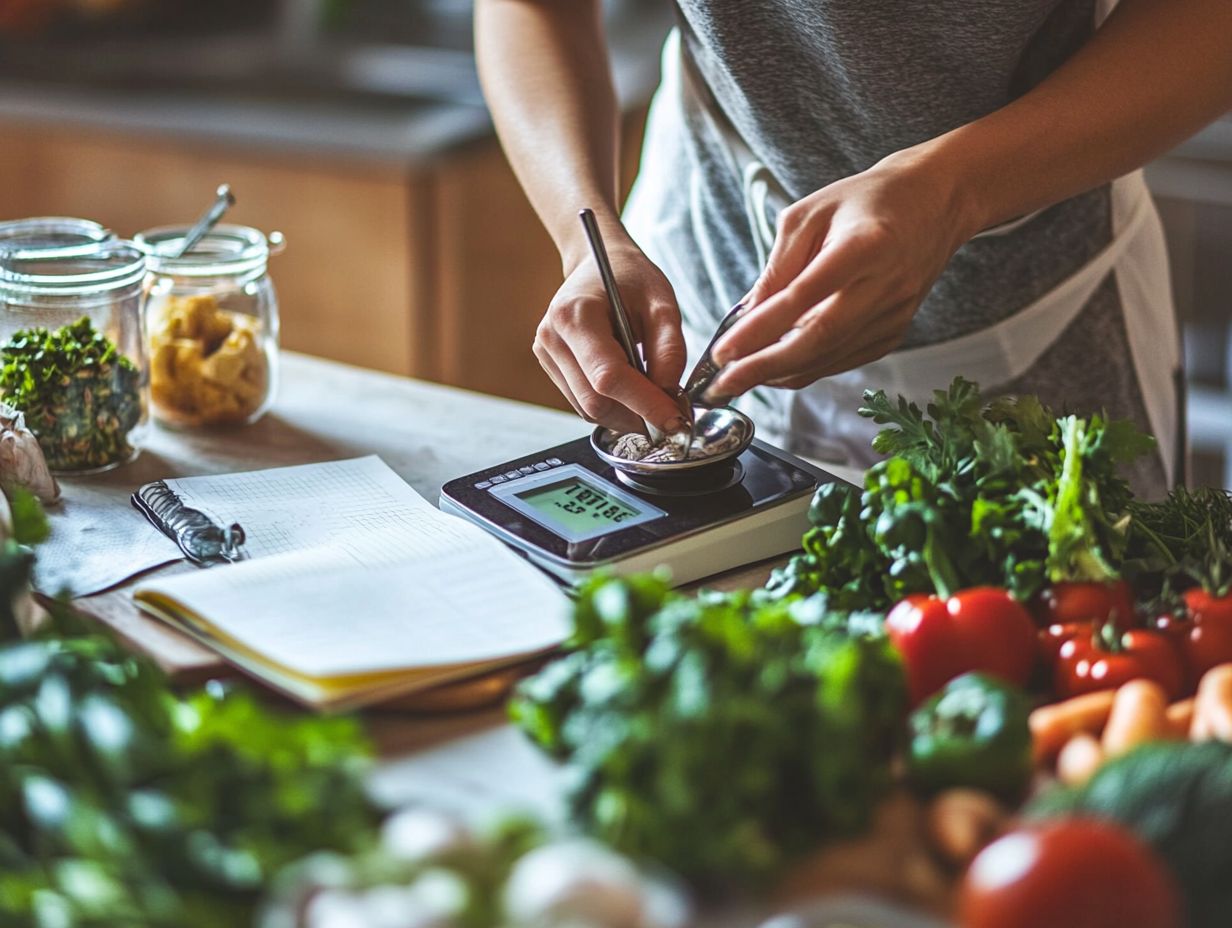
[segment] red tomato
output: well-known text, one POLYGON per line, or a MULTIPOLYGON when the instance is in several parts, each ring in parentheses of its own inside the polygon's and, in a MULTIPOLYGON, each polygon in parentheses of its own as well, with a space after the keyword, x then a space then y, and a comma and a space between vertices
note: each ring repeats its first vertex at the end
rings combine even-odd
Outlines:
POLYGON ((1154 617, 1149 624, 1152 628, 1170 635, 1175 641, 1180 642, 1185 637, 1192 626, 1192 622, 1182 613, 1178 615, 1171 612, 1162 612, 1154 617))
POLYGON ((1107 583, 1091 582, 1058 582, 1043 590, 1036 599, 1033 610, 1043 626, 1087 621, 1101 623, 1111 620, 1124 629, 1135 624, 1134 596, 1130 587, 1123 579, 1107 583))
POLYGON ((1199 587, 1195 587, 1185 592, 1183 598, 1193 620, 1198 623, 1214 621, 1232 625, 1232 594, 1220 597, 1214 596, 1199 587))
POLYGON ((1215 597, 1200 588, 1193 588, 1183 594, 1188 618, 1168 612, 1156 616, 1153 622, 1154 626, 1171 634, 1178 645, 1186 666, 1190 688, 1195 687, 1205 673, 1214 667, 1226 663, 1232 663, 1232 596, 1215 597))
POLYGON ((959 904, 961 928, 1182 928, 1181 898, 1173 877, 1150 848, 1125 829, 1111 823, 1073 817, 1013 831, 987 846, 973 861, 963 880, 959 904))
POLYGON ((1112 638, 1113 648, 1105 644, 1096 636, 1072 638, 1061 645, 1054 671, 1054 687, 1060 697, 1065 698, 1088 692, 1119 687, 1133 679, 1145 678, 1158 682, 1172 700, 1183 693, 1185 679, 1184 666, 1176 645, 1168 634, 1150 629, 1133 629, 1112 638))
POLYGON ((1192 623, 1182 641, 1182 647, 1191 683, 1196 686, 1206 672, 1219 665, 1232 662, 1232 621, 1208 620, 1192 623))
POLYGON ((1080 621, 1078 622, 1054 623, 1039 631, 1037 635, 1040 656, 1050 668, 1056 663, 1061 648, 1064 643, 1075 638, 1088 638, 1095 634, 1095 627, 1093 622, 1080 621))
POLYGON ((893 608, 886 619, 887 634, 903 656, 913 702, 917 703, 938 690, 956 676, 971 671, 985 671, 1018 685, 1027 684, 1035 659, 1035 628, 1028 612, 1004 590, 988 587, 963 590, 946 600, 928 596, 909 596, 893 608))

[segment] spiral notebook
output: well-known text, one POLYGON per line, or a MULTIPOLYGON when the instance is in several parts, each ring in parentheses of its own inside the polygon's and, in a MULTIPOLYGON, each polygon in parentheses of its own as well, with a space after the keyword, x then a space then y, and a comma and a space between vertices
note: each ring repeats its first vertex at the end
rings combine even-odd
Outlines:
POLYGON ((244 671, 304 704, 328 710, 375 702, 538 656, 558 645, 568 634, 568 600, 553 582, 484 531, 429 504, 375 456, 365 458, 228 475, 167 480, 141 488, 138 497, 157 487, 165 517, 175 519, 166 494, 220 527, 242 526, 243 541, 233 562, 138 584, 133 600, 144 611, 203 642, 244 671))

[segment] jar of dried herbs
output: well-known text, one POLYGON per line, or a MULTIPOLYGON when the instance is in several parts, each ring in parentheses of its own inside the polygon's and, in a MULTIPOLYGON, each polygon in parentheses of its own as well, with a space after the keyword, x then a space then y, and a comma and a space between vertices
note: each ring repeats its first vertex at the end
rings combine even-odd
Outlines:
POLYGON ((91 247, 39 250, 13 250, 0 243, 0 395, 7 404, 24 413, 27 425, 35 435, 52 470, 60 474, 92 473, 109 469, 135 458, 147 419, 148 370, 141 315, 146 258, 131 242, 107 241, 91 247))
POLYGON ((254 228, 225 224, 216 226, 185 254, 180 254, 187 226, 168 226, 141 232, 134 240, 149 256, 151 277, 145 311, 153 415, 162 423, 180 428, 232 426, 254 422, 269 408, 274 396, 277 377, 279 318, 277 293, 267 270, 268 257, 281 251, 284 241, 279 233, 266 234, 254 228))

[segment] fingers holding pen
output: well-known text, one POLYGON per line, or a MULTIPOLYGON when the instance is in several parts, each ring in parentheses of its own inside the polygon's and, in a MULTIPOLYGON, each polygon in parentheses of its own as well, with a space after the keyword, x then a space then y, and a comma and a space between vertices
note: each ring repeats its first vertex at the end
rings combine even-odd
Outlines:
POLYGON ((687 351, 682 329, 681 316, 675 302, 657 301, 648 307, 642 335, 648 378, 661 389, 671 395, 677 388, 685 370, 687 351))
POLYGON ((598 424, 624 432, 641 430, 644 426, 637 416, 618 404, 599 395, 595 392, 566 348, 558 348, 556 358, 547 348, 544 340, 537 338, 533 347, 534 354, 546 373, 580 418, 589 423, 598 424))
MULTIPOLYGON (((588 331, 582 332, 566 330, 561 333, 577 362, 578 369, 601 402, 613 403, 666 432, 679 431, 684 425, 680 420, 680 411, 672 396, 630 365, 618 343, 609 335, 588 331)), ((639 421, 636 430, 642 429, 639 421)))
MULTIPOLYGON (((549 376, 583 418, 620 431, 641 431, 643 419, 666 431, 678 431, 680 411, 669 394, 631 366, 606 321, 606 308, 598 297, 580 297, 553 304, 538 329, 534 347, 536 356, 549 376)), ((670 349, 672 340, 659 337, 670 349)), ((666 364, 673 363, 669 350, 666 364)))
POLYGON ((647 375, 637 372, 614 332, 609 296, 596 261, 582 260, 568 275, 537 328, 534 352, 545 372, 583 418, 623 432, 642 431, 644 421, 666 432, 678 431, 682 426, 681 411, 674 396, 685 364, 685 346, 679 310, 670 284, 662 273, 637 247, 613 240, 608 248, 612 277, 617 282, 635 342, 640 342, 647 365, 647 375))

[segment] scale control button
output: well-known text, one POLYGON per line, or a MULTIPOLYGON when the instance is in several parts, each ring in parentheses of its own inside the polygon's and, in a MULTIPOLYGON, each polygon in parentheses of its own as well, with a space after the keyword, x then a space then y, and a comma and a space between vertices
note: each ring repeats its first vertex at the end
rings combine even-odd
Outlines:
POLYGON ((543 462, 538 462, 533 465, 535 471, 545 471, 550 469, 550 464, 543 462))
POLYGON ((499 474, 493 476, 490 481, 491 484, 497 484, 505 482, 506 479, 505 476, 499 474))
POLYGON ((520 472, 524 475, 530 475, 534 473, 535 469, 532 465, 526 465, 519 468, 520 472))
POLYGON ((563 463, 562 460, 556 457, 551 457, 546 460, 547 465, 554 467, 559 466, 563 463))
POLYGON ((481 490, 490 488, 492 485, 492 481, 488 480, 484 480, 476 483, 474 487, 481 490))
POLYGON ((514 480, 520 478, 522 475, 520 471, 516 470, 511 470, 504 475, 507 480, 514 480))

